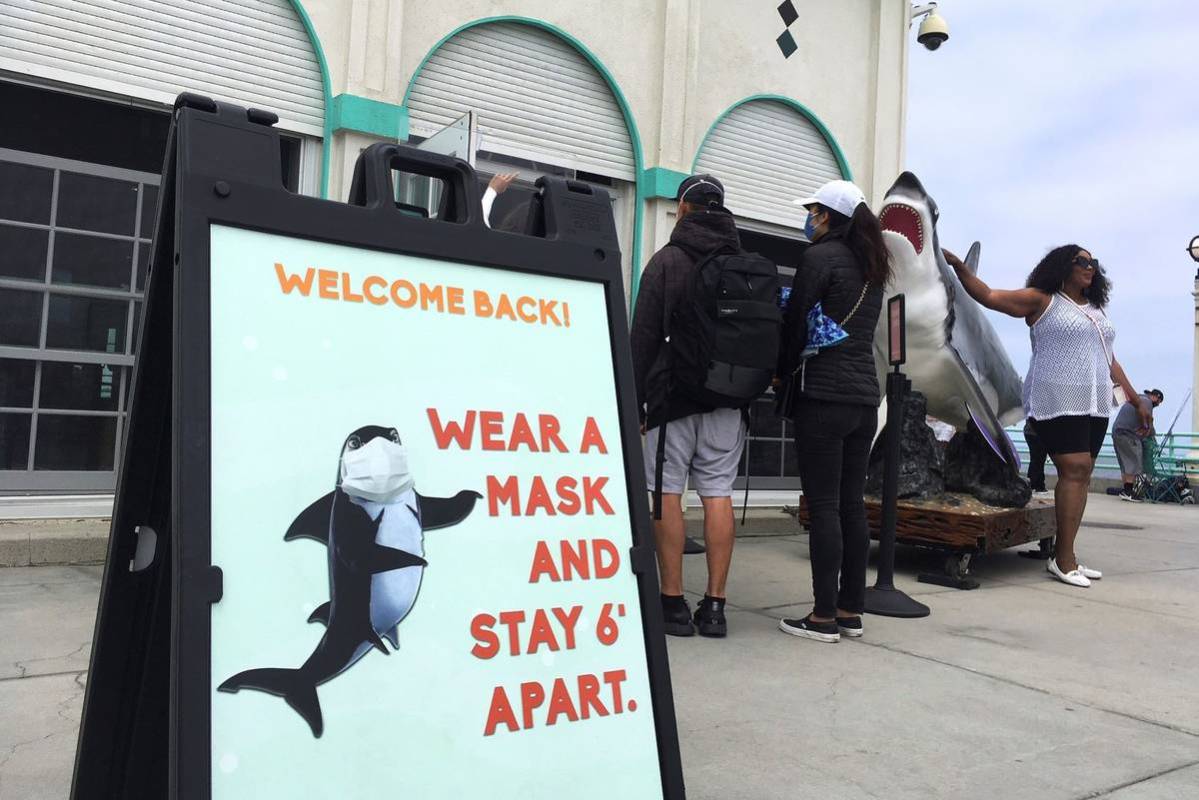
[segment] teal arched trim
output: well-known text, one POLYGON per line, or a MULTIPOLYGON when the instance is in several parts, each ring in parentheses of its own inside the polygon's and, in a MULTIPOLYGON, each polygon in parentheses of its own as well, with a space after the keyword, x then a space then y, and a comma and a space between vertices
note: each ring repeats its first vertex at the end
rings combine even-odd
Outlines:
POLYGON ((652 198, 674 199, 681 183, 687 178, 688 174, 662 167, 652 167, 643 171, 641 180, 645 182, 645 194, 647 199, 652 198))
POLYGON ((818 130, 830 146, 836 160, 843 179, 853 181, 852 172, 848 162, 838 142, 822 121, 809 109, 801 103, 792 98, 774 94, 759 94, 747 97, 734 103, 719 116, 708 129, 693 160, 692 170, 694 171, 702 150, 713 130, 731 113, 740 106, 750 102, 759 100, 774 101, 787 105, 807 118, 818 130))
POLYGON ((503 22, 512 22, 542 29, 564 40, 578 51, 602 76, 616 100, 624 118, 630 136, 634 159, 634 226, 631 259, 631 286, 630 307, 635 299, 641 268, 641 242, 645 199, 641 177, 643 168, 642 144, 637 126, 629 104, 614 77, 604 64, 576 37, 552 24, 539 19, 513 15, 501 15, 475 20, 461 25, 442 37, 426 54, 412 74, 402 102, 402 106, 405 116, 409 115, 409 99, 415 82, 434 53, 451 38, 469 28, 490 23, 503 22))
POLYGON ((323 128, 321 151, 321 166, 319 184, 321 198, 328 198, 328 188, 332 133, 332 102, 331 81, 327 61, 314 26, 300 0, 290 0, 308 35, 318 62, 321 73, 324 105, 323 128))

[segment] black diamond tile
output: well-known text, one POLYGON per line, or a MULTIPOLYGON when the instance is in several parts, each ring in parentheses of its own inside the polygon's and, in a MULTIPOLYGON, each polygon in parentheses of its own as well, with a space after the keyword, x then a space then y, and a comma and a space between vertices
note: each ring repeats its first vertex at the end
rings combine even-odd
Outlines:
POLYGON ((789 58, 798 49, 796 43, 790 31, 784 31, 776 40, 777 43, 785 58, 789 58))
POLYGON ((798 13, 793 4, 792 0, 784 0, 777 9, 786 26, 790 26, 798 17, 798 13))

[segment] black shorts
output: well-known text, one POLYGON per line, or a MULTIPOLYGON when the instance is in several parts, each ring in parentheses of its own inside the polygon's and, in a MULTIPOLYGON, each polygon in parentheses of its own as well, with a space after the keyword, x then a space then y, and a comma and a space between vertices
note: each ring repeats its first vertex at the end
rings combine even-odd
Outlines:
POLYGON ((1031 419, 1035 431, 1047 452, 1052 455, 1089 452, 1093 458, 1098 456, 1106 435, 1109 420, 1104 417, 1097 417, 1081 415, 1071 415, 1042 420, 1031 419))

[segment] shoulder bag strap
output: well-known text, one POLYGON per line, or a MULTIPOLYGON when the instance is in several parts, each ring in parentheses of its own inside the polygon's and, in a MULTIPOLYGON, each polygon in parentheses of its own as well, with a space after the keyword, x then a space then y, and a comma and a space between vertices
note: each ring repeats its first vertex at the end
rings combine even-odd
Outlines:
POLYGON ((1115 382, 1110 373, 1114 358, 1112 354, 1108 349, 1105 336, 1097 320, 1082 309, 1075 303, 1063 294, 1063 300, 1067 302, 1092 323, 1096 330, 1109 367, 1109 378, 1112 388, 1112 399, 1116 406, 1121 406, 1125 403, 1130 401, 1121 385, 1115 382))
POLYGON ((1079 313, 1083 315, 1095 328, 1098 334, 1100 342, 1110 367, 1113 361, 1113 357, 1108 349, 1103 331, 1096 319, 1088 314, 1067 296, 1059 291, 1058 295, 1079 313))
POLYGON ((853 307, 844 319, 838 324, 842 327, 849 322, 859 309, 865 298, 870 287, 870 283, 868 280, 864 285, 861 294, 853 307))

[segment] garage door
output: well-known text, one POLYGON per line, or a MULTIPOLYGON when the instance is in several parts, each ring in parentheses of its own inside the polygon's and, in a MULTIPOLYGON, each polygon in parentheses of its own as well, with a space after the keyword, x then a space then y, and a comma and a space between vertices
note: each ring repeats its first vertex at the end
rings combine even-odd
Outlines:
POLYGON ((408 100, 411 132, 423 136, 431 135, 473 109, 477 114, 481 150, 630 181, 635 179, 633 149, 624 116, 605 79, 578 50, 562 38, 534 26, 505 22, 481 24, 459 32, 435 51, 415 79, 408 100))
POLYGON ((726 186, 726 205, 737 216, 793 227, 803 227, 803 211, 793 204, 794 199, 809 195, 825 182, 844 177, 832 147, 819 128, 805 115, 789 105, 776 100, 752 100, 735 107, 712 128, 702 145, 696 160, 696 171, 712 173, 726 186))
POLYGON ((166 104, 183 90, 277 112, 281 128, 321 137, 325 110, 321 69, 307 32, 294 7, 286 0, 87 0, 0 0, 0 69, 166 104))

